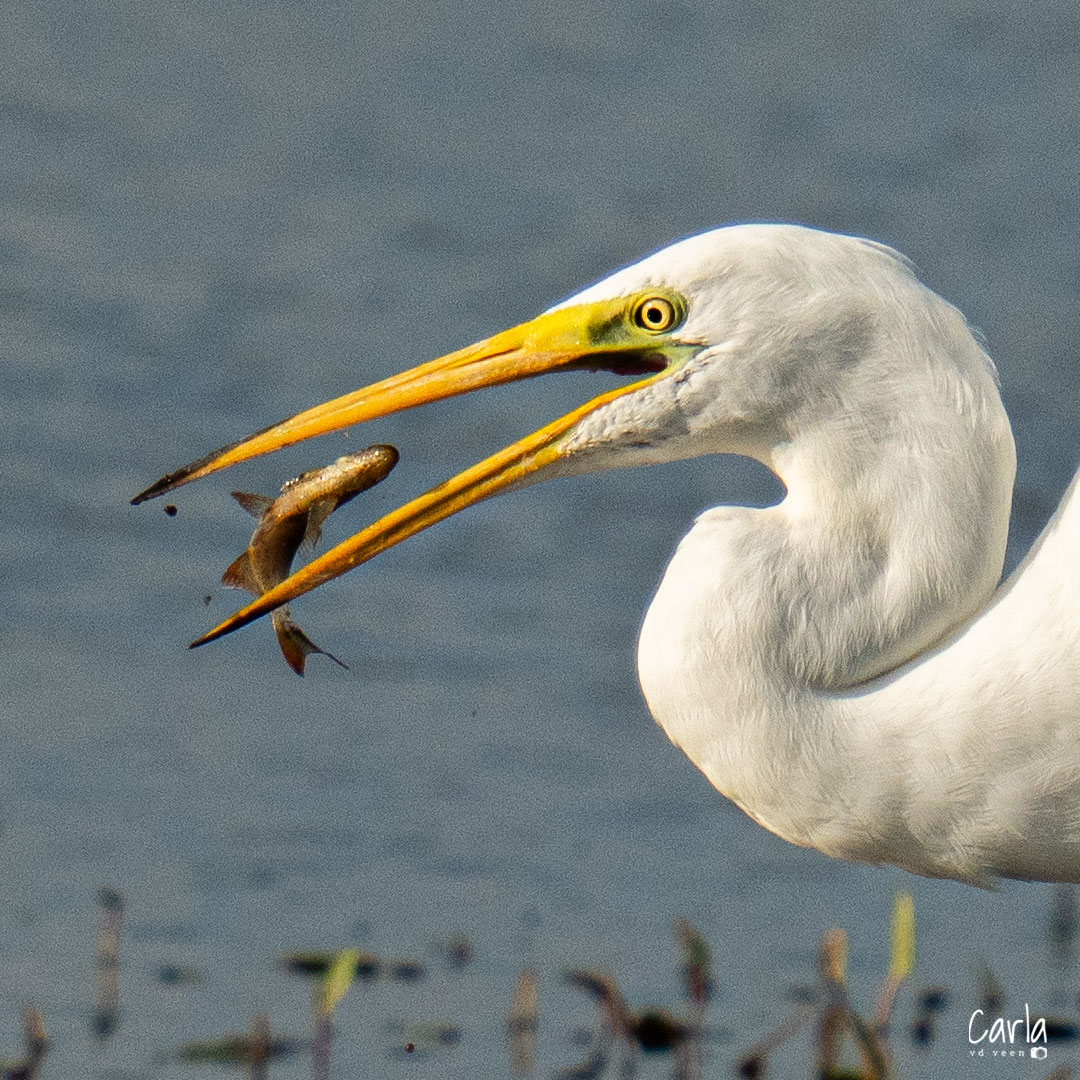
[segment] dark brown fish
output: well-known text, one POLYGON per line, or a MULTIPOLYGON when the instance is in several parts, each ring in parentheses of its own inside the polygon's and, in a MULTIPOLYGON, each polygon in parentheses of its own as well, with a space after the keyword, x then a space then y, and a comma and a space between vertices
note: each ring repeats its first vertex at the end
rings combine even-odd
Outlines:
MULTIPOLYGON (((398 462, 398 451, 390 445, 375 445, 356 453, 343 456, 328 466, 306 472, 284 484, 277 498, 237 491, 231 493, 242 507, 260 520, 247 548, 225 571, 221 582, 227 586, 245 589, 258 597, 288 577, 294 556, 302 543, 316 544, 320 536, 322 524, 334 510, 385 478, 398 462)), ((272 620, 284 658, 298 675, 304 674, 307 655, 319 652, 345 668, 342 662, 313 643, 292 620, 287 605, 273 611, 272 620)))

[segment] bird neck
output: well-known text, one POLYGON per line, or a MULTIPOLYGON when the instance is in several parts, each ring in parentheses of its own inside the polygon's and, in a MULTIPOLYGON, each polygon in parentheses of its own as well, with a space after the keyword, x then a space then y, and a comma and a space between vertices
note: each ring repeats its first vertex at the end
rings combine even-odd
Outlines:
POLYGON ((925 422, 917 433, 905 429, 871 442, 869 431, 831 432, 774 450, 771 464, 787 488, 786 499, 754 522, 767 564, 758 579, 759 604, 771 614, 761 629, 769 641, 783 643, 771 649, 774 679, 820 691, 839 691, 879 676, 913 659, 963 625, 984 606, 1000 578, 1006 547, 1015 461, 1008 423, 985 428, 958 427, 954 416, 935 430, 925 422))
POLYGON ((986 603, 999 579, 1005 550, 1014 462, 1011 435, 999 403, 991 422, 959 423, 955 412, 936 423, 928 410, 917 432, 898 426, 876 433, 837 425, 773 449, 768 461, 788 489, 781 504, 761 510, 724 506, 705 512, 680 544, 642 625, 638 662, 643 692, 656 719, 717 787, 768 828, 797 843, 810 843, 815 820, 831 814, 850 770, 851 717, 843 702, 847 691, 913 660, 964 624, 986 603))

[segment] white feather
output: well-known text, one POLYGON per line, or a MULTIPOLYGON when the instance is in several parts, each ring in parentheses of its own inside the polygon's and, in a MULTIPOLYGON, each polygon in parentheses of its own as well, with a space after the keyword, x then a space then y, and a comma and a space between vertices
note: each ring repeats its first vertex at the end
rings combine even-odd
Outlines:
POLYGON ((783 502, 765 510, 719 507, 703 514, 677 549, 643 622, 637 658, 642 689, 656 720, 719 789, 763 825, 791 841, 848 859, 893 863, 918 873, 986 884, 995 876, 1080 881, 1080 504, 1076 481, 1025 564, 999 590, 1015 466, 1012 437, 990 362, 957 310, 919 283, 904 259, 879 244, 792 226, 739 226, 689 238, 567 300, 568 304, 664 286, 685 296, 689 313, 678 337, 702 346, 681 370, 596 410, 579 424, 568 445, 567 473, 723 452, 750 455, 773 469, 787 488, 783 502))

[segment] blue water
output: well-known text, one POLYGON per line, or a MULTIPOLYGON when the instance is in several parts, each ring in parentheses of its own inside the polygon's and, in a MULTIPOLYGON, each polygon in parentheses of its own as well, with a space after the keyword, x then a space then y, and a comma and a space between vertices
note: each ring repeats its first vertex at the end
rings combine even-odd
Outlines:
MULTIPOLYGON (((360 944, 385 956, 425 958, 431 974, 419 984, 357 986, 339 1006, 335 1076, 468 1077, 506 1075, 505 1009, 519 969, 536 965, 542 993, 538 1076, 585 1057, 571 1033, 594 1022, 594 1006, 559 980, 567 965, 608 968, 633 1004, 680 1004, 674 918, 688 916, 714 947, 718 996, 710 1011, 709 1075, 728 1075, 735 1055, 787 1015, 790 985, 813 980, 817 938, 832 925, 850 930, 853 996, 867 1009, 885 963, 892 892, 914 891, 919 932, 918 981, 951 988, 936 1049, 916 1058, 897 1040, 901 1077, 985 1075, 965 1047, 980 957, 1006 985, 1008 1010, 1074 1013, 1076 972, 1047 954, 1050 887, 1010 884, 994 894, 836 862, 785 845, 728 806, 654 726, 634 686, 633 647, 638 621, 665 559, 695 513, 716 501, 768 502, 777 488, 758 468, 725 458, 544 486, 469 511, 295 606, 298 621, 353 672, 313 659, 307 679, 294 678, 262 625, 194 653, 184 646, 239 603, 216 583, 251 531, 227 490, 273 491, 282 479, 368 441, 394 441, 404 458, 393 479, 329 521, 329 541, 586 399, 590 379, 544 380, 398 417, 272 457, 176 493, 177 517, 127 499, 163 472, 296 410, 526 319, 596 277, 680 236, 730 220, 793 220, 875 237, 896 246, 980 328, 998 365, 1021 456, 1013 561, 1047 518, 1077 465, 1080 316, 1080 10, 1071 2, 930 4, 645 2, 503 5, 95 2, 6 4, 0 44, 0 548, 4 586, 0 738, 0 1058, 18 1056, 20 1008, 37 1004, 53 1042, 43 1077, 181 1077, 194 1073, 168 1056, 181 1043, 247 1028, 260 1009, 279 1033, 306 1034, 310 987, 280 972, 282 950, 360 944), (98 887, 122 891, 121 1028, 104 1045, 90 1039, 98 887), (395 1057, 403 1021, 459 1024, 459 1045, 395 1057), (460 931, 475 943, 476 959, 462 974, 446 970, 436 945, 460 931), (154 974, 160 962, 192 965, 200 981, 167 987, 154 974)), ((775 1055, 770 1076, 805 1077, 810 1070, 806 1040, 775 1055)), ((274 1066, 274 1077, 308 1076, 306 1059, 274 1066)), ((1023 1062, 994 1064, 997 1074, 1032 1075, 1023 1062)), ((1055 1047, 1045 1069, 1075 1057, 1055 1047)), ((641 1075, 669 1075, 662 1057, 641 1075)))

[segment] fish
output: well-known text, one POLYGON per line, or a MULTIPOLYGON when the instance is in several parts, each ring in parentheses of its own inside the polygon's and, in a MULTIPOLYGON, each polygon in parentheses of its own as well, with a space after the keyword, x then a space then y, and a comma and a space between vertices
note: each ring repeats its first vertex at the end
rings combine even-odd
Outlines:
MULTIPOLYGON (((230 493, 243 509, 259 520, 246 550, 226 569, 221 579, 224 586, 246 590, 259 597, 289 576, 291 564, 302 543, 315 545, 319 540, 323 523, 334 510, 384 479, 399 461, 398 451, 391 445, 376 444, 356 453, 344 455, 329 465, 308 471, 286 482, 277 498, 241 491, 230 493)), ((325 655, 343 668, 347 665, 311 641, 292 619, 286 604, 272 612, 272 621, 283 656, 294 672, 303 676, 307 657, 313 653, 325 655)))

